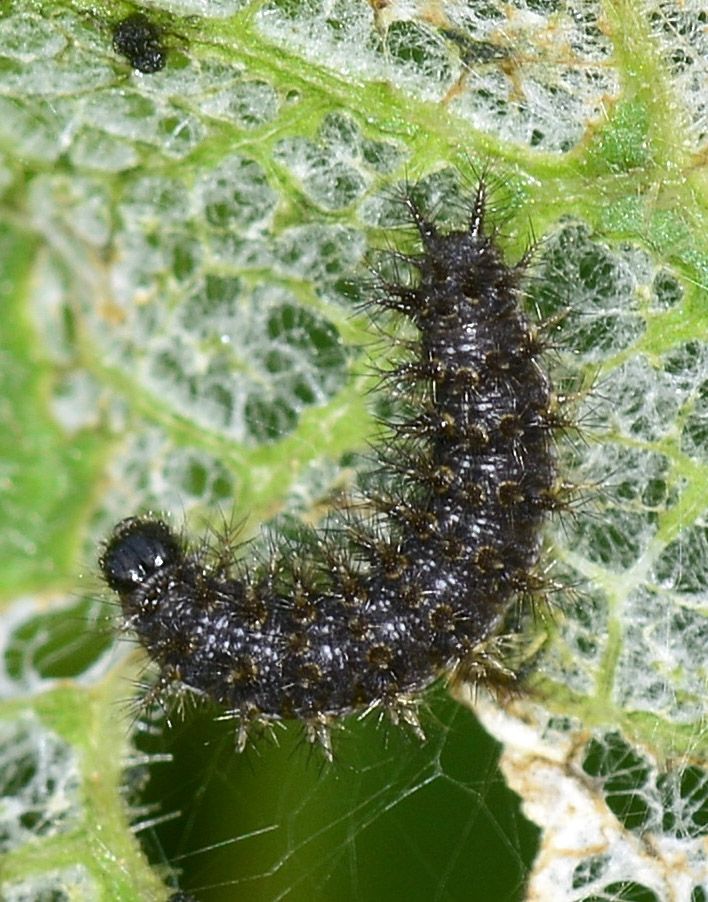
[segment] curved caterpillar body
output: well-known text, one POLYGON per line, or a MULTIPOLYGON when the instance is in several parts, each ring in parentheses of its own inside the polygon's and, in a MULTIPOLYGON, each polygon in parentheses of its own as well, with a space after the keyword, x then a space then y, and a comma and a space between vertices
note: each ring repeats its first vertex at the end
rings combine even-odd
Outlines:
POLYGON ((101 557, 100 566, 108 585, 118 593, 127 622, 160 670, 159 688, 176 682, 221 704, 240 721, 238 747, 244 747, 250 723, 297 717, 307 724, 310 738, 320 740, 329 754, 327 723, 349 712, 383 706, 416 728, 415 697, 442 672, 470 678, 485 672, 485 648, 517 594, 533 590, 543 522, 558 505, 553 431, 558 425, 550 381, 541 361, 543 349, 535 328, 519 308, 519 284, 526 261, 509 268, 485 223, 485 184, 479 183, 467 229, 441 234, 410 199, 405 202, 422 241, 422 254, 406 259, 420 274, 408 284, 380 283, 373 304, 399 312, 417 327, 420 336, 408 359, 384 379, 406 402, 408 412, 377 450, 382 479, 375 488, 361 489, 364 515, 351 509, 341 526, 306 535, 300 548, 287 547, 264 564, 224 561, 215 552, 190 547, 161 520, 137 517, 118 524, 101 557))

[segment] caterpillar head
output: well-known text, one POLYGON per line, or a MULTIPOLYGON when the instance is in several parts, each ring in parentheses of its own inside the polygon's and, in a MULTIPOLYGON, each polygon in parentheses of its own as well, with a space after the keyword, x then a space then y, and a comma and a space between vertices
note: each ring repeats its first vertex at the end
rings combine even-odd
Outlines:
POLYGON ((120 522, 115 528, 99 561, 99 565, 107 584, 121 596, 128 595, 151 578, 162 568, 176 563, 182 559, 184 552, 180 542, 165 522, 159 520, 136 518, 130 518, 120 522))

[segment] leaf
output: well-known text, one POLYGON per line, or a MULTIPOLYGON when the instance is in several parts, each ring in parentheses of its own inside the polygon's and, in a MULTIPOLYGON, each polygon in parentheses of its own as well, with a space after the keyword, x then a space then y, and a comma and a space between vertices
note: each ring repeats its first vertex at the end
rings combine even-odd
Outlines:
POLYGON ((0 720, 0 886, 5 898, 165 899, 164 870, 152 870, 131 829, 184 809, 158 836, 175 867, 188 848, 225 838, 230 875, 212 876, 204 856, 182 857, 187 887, 228 881, 224 898, 316 896, 458 898, 475 886, 478 898, 668 899, 680 883, 696 902, 708 894, 701 856, 706 831, 705 706, 707 332, 704 156, 707 106, 705 12, 691 3, 599 4, 586 0, 426 5, 335 0, 163 0, 145 11, 159 27, 168 62, 160 72, 138 73, 112 49, 112 28, 133 6, 15 0, 0 11, 0 181, 4 213, 0 236, 2 428, 0 462, 0 577, 4 614, 0 720), (504 240, 510 258, 521 256, 532 228, 539 247, 528 303, 558 320, 558 390, 579 390, 580 437, 560 446, 564 472, 590 489, 549 533, 547 560, 562 589, 549 612, 524 621, 529 695, 503 706, 477 701, 482 722, 506 745, 501 754, 460 706, 433 694, 426 746, 355 723, 342 738, 342 769, 323 774, 303 760, 292 732, 251 760, 233 757, 227 725, 196 717, 171 732, 175 766, 160 777, 156 764, 166 739, 132 735, 122 706, 141 665, 109 641, 110 613, 93 578, 98 546, 116 521, 143 509, 165 510, 197 531, 234 513, 251 537, 275 515, 316 520, 332 494, 352 478, 351 464, 374 430, 365 371, 391 353, 355 311, 367 251, 406 241, 391 215, 391 189, 405 181, 453 219, 480 168, 499 176, 504 240), (160 812, 138 812, 147 765, 160 812), (499 753, 503 771, 541 833, 525 820, 495 769, 499 753))

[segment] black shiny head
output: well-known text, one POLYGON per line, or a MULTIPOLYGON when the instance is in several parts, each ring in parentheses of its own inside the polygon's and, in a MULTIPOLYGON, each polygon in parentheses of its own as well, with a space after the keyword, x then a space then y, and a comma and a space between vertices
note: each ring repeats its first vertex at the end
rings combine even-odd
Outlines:
POLYGON ((115 25, 113 36, 113 46, 115 51, 128 59, 134 69, 144 73, 154 73, 165 67, 167 53, 162 41, 162 33, 160 28, 152 22, 142 13, 133 13, 115 25))
POLYGON ((152 576, 163 567, 177 563, 183 559, 184 552, 180 541, 163 521, 137 518, 131 518, 121 522, 115 527, 113 535, 108 541, 104 552, 98 562, 106 581, 111 588, 120 593, 129 593, 152 576))

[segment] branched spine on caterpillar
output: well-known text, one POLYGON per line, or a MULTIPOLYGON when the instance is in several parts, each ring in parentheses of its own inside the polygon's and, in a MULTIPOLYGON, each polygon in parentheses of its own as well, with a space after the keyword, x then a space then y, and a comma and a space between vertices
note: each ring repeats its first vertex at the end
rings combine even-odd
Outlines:
POLYGON ((420 339, 408 358, 387 376, 413 412, 389 428, 387 447, 376 451, 385 477, 377 488, 362 489, 362 499, 374 515, 348 514, 343 527, 309 534, 296 552, 288 547, 260 565, 191 547, 159 519, 134 518, 118 523, 101 556, 100 566, 107 584, 118 593, 125 619, 159 669, 158 691, 175 684, 218 702, 239 722, 237 748, 244 749, 251 725, 295 717, 306 724, 309 738, 320 742, 331 756, 328 724, 344 715, 381 706, 419 731, 415 708, 421 691, 444 672, 456 679, 477 678, 487 667, 485 650, 517 595, 533 591, 544 521, 559 504, 554 434, 560 423, 537 329, 520 309, 520 284, 527 260, 508 267, 485 220, 486 188, 483 178, 478 185, 467 228, 441 233, 408 196, 405 203, 422 242, 422 254, 405 259, 419 274, 413 281, 380 282, 371 303, 406 317, 418 330, 420 339))

